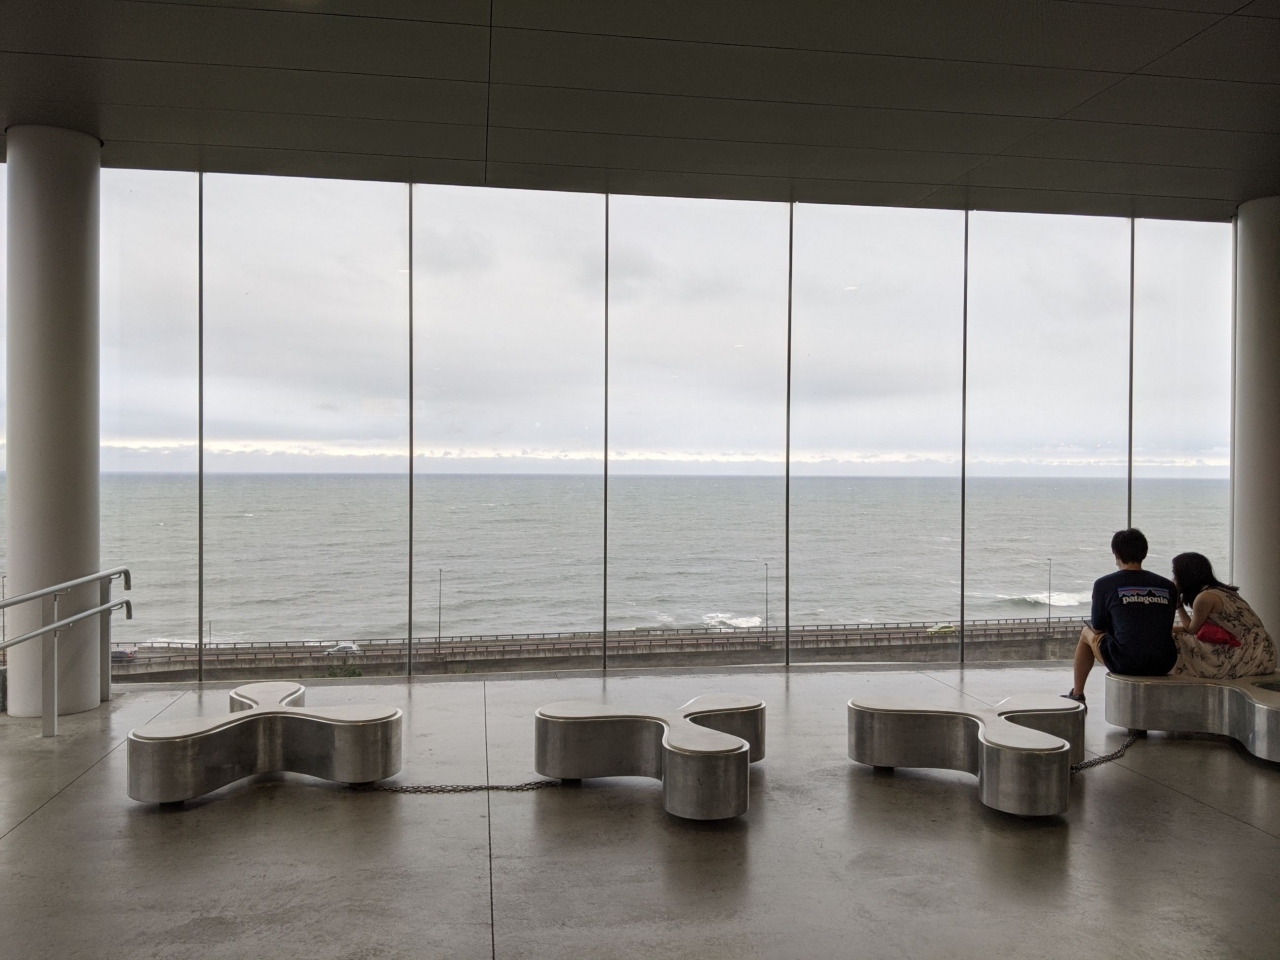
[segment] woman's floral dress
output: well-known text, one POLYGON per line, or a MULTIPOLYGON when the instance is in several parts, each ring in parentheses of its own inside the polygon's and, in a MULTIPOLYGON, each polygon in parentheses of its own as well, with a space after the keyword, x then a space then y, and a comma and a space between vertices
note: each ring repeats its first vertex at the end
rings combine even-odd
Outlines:
POLYGON ((1174 638, 1178 651, 1178 660, 1171 674, 1214 679, 1226 679, 1271 674, 1277 671, 1277 650, 1259 617, 1248 604, 1234 591, 1214 589, 1223 599, 1222 609, 1209 617, 1208 621, 1226 630, 1239 641, 1239 646, 1206 643, 1179 628, 1175 628, 1174 638))

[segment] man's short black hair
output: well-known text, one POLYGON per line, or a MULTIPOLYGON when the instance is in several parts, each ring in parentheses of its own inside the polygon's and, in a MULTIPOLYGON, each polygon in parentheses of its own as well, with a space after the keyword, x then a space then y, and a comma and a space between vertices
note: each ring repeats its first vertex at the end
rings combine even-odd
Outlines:
POLYGON ((1111 550, 1122 563, 1141 563, 1148 555, 1148 542, 1144 534, 1136 528, 1131 528, 1115 532, 1111 542, 1111 550))

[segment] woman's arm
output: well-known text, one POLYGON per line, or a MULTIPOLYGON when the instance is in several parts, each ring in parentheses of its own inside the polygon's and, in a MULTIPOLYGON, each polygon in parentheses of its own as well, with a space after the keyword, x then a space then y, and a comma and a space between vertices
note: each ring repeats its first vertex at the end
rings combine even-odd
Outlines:
MULTIPOLYGON (((1184 624, 1186 632, 1196 635, 1212 614, 1220 611, 1223 601, 1221 596, 1216 590, 1204 590, 1195 598, 1189 623, 1184 624)), ((1182 612, 1182 616, 1185 620, 1185 612, 1182 612)))

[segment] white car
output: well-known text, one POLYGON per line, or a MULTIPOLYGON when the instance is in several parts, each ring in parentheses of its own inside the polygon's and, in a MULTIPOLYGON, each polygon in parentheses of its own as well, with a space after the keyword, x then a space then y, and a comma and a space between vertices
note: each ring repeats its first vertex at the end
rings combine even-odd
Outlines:
POLYGON ((325 655, 355 655, 362 654, 363 650, 354 642, 341 642, 325 651, 325 655))

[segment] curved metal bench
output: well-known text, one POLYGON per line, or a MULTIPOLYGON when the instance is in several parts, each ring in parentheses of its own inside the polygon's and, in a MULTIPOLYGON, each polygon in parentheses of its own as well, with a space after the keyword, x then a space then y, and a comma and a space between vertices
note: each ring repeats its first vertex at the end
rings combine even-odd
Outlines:
POLYGON ((557 702, 538 709, 535 714, 535 770, 542 776, 569 780, 621 776, 641 776, 662 780, 665 810, 678 817, 700 820, 725 819, 748 811, 749 764, 763 759, 765 752, 765 702, 751 697, 719 694, 698 697, 671 712, 646 712, 588 702, 557 702))
POLYGON ((1022 816, 1040 816, 1064 813, 1069 805, 1070 766, 1083 758, 1084 705, 1062 698, 1040 694, 1011 697, 992 707, 976 704, 951 709, 939 708, 920 698, 887 696, 855 698, 848 702, 848 755, 854 761, 879 768, 922 767, 952 769, 977 774, 980 800, 989 807, 1022 816))
POLYGON ((178 802, 198 797, 253 774, 284 770, 347 783, 367 783, 393 776, 401 769, 402 712, 397 708, 369 706, 304 707, 305 687, 292 681, 247 684, 230 692, 230 715, 153 723, 133 730, 128 737, 128 795, 137 801, 157 803, 178 802))
POLYGON ((1208 733, 1228 736, 1241 742, 1250 753, 1262 759, 1280 762, 1280 674, 1234 679, 1207 679, 1177 676, 1153 677, 1133 677, 1108 673, 1106 677, 1105 716, 1108 722, 1135 731, 1151 730, 1184 733, 1208 733))

